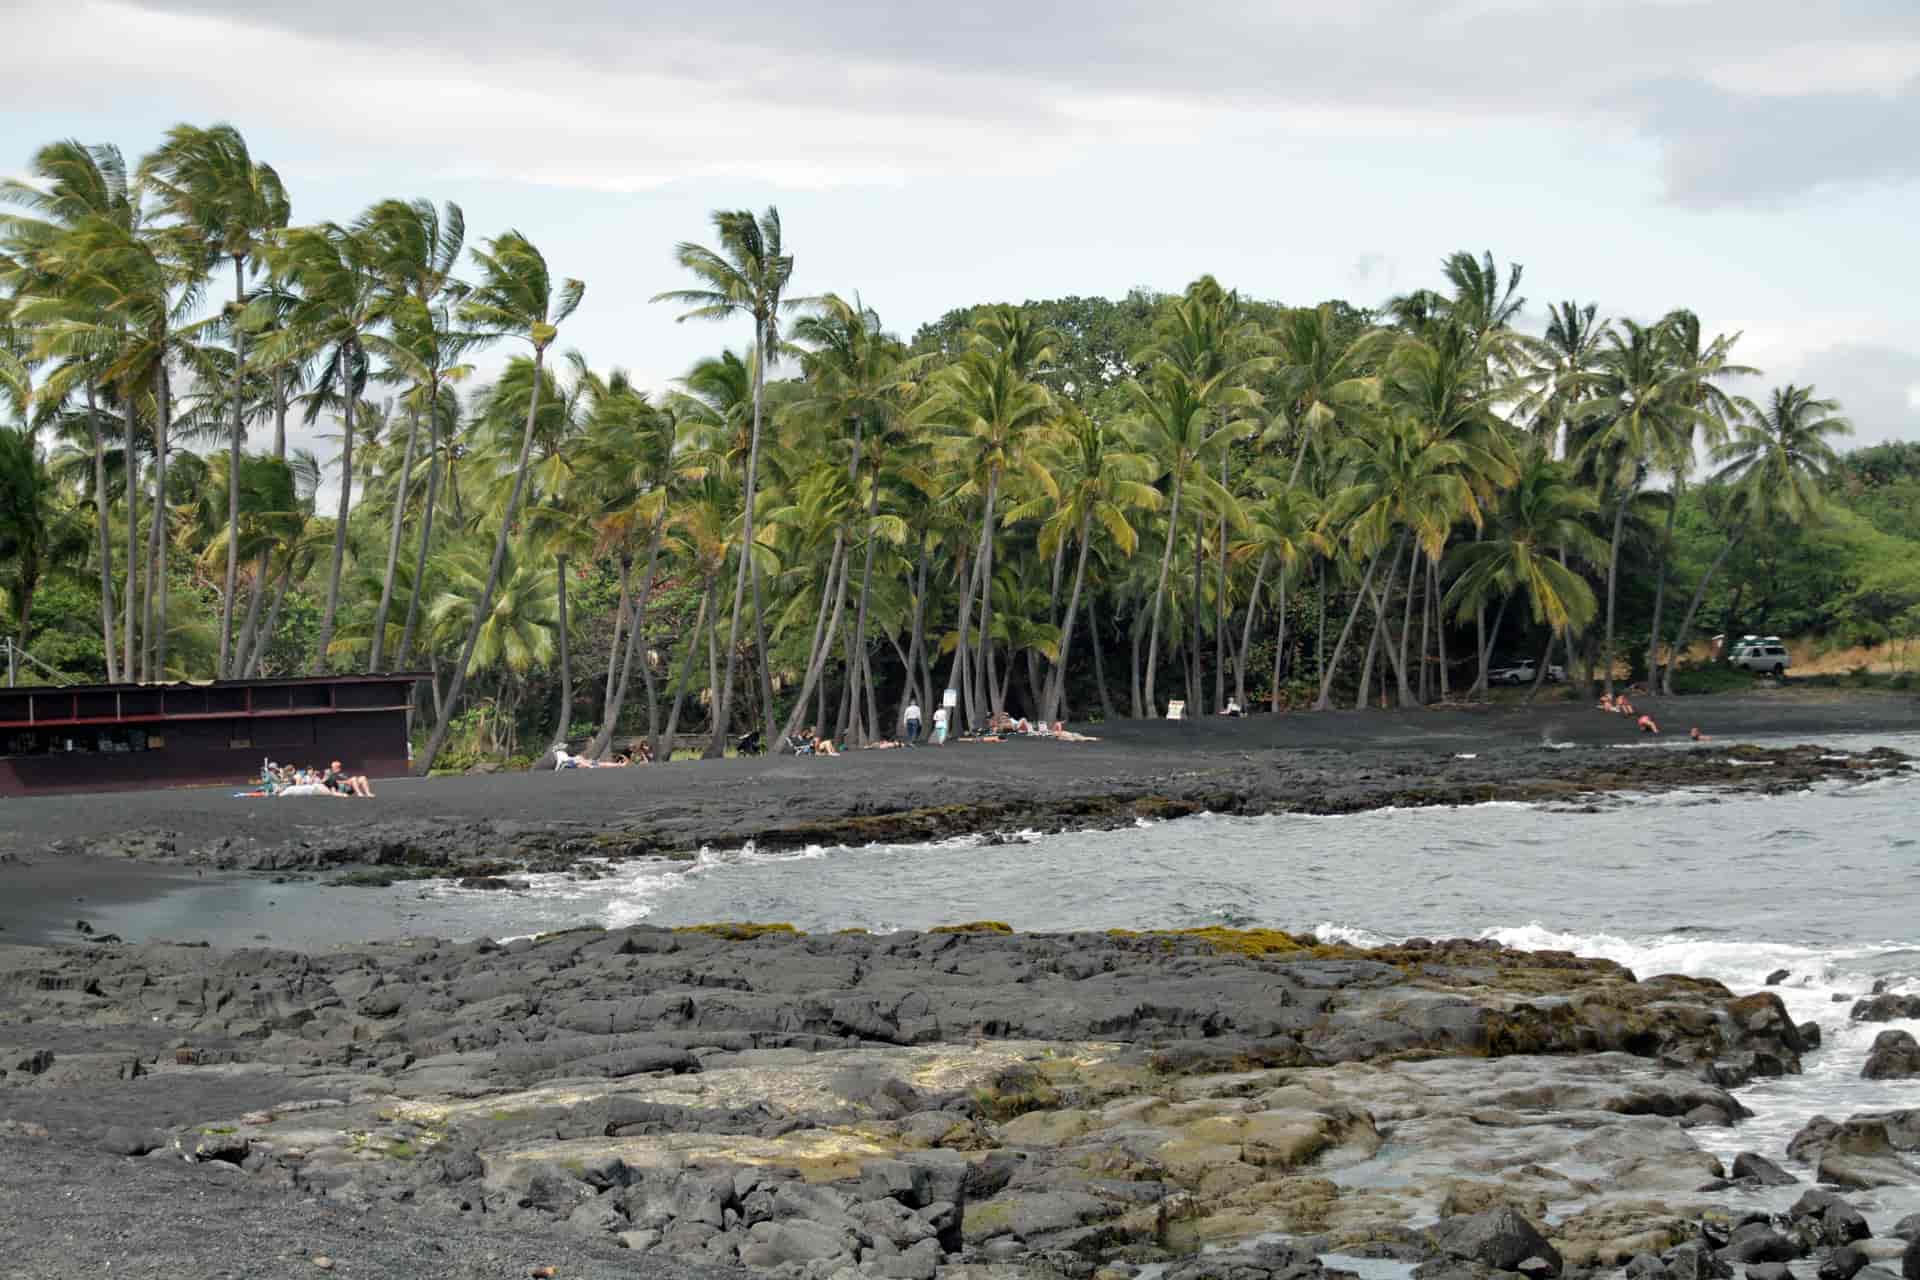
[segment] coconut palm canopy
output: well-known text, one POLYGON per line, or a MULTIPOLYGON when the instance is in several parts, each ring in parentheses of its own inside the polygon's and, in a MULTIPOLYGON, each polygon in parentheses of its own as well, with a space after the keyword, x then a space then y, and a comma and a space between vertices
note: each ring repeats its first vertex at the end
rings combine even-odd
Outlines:
MULTIPOLYGON (((854 744, 895 734, 905 704, 954 698, 961 725, 1211 706, 1421 702, 1482 694, 1497 654, 1558 656, 1587 680, 1664 679, 1703 617, 1731 629, 1785 606, 1777 560, 1808 541, 1911 537, 1883 490, 1912 482, 1920 461, 1902 453, 1863 471, 1833 451, 1848 426, 1838 404, 1806 386, 1759 393, 1734 332, 1713 333, 1690 308, 1635 320, 1578 298, 1554 302, 1541 331, 1525 330, 1527 273, 1485 251, 1450 254, 1423 287, 1369 311, 1335 299, 1282 304, 1203 276, 1178 293, 961 307, 905 338, 850 289, 804 298, 791 288, 806 248, 772 209, 716 212, 708 237, 661 248, 660 320, 710 322, 718 348, 670 385, 649 387, 567 345, 567 322, 592 296, 521 230, 469 238, 465 210, 424 199, 384 199, 350 222, 302 223, 289 187, 233 126, 179 126, 135 164, 109 144, 50 143, 0 190, 0 620, 23 648, 45 636, 74 675, 131 680, 421 668, 421 760, 524 742, 651 735, 661 760, 689 729, 707 754, 810 724, 854 744), (290 414, 315 424, 337 447, 326 467, 286 444, 290 414)), ((1920 584, 1877 580, 1874 598, 1792 599, 1809 622, 1888 639, 1920 605, 1920 584)))

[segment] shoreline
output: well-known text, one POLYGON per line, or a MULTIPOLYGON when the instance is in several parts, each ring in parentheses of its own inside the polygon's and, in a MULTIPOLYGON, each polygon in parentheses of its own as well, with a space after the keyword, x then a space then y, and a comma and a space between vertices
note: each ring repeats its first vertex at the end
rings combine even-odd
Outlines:
POLYGON ((1116 828, 1191 815, 1348 814, 1388 809, 1501 802, 1587 804, 1602 796, 1701 788, 1727 793, 1781 793, 1828 780, 1896 776, 1913 768, 1895 752, 1842 756, 1815 746, 1752 748, 1743 736, 1803 741, 1920 734, 1920 698, 1820 695, 1746 695, 1647 702, 1663 723, 1707 720, 1714 742, 1694 745, 1675 732, 1651 743, 1621 717, 1566 706, 1332 713, 1186 721, 1115 721, 1093 726, 1099 742, 1029 740, 848 753, 839 759, 768 757, 642 768, 388 780, 373 801, 235 799, 228 788, 10 800, 0 810, 10 822, 0 845, 0 941, 67 941, 89 902, 144 902, 229 872, 334 884, 566 871, 593 860, 692 859, 704 848, 799 849, 814 845, 921 844, 962 836, 1116 828))

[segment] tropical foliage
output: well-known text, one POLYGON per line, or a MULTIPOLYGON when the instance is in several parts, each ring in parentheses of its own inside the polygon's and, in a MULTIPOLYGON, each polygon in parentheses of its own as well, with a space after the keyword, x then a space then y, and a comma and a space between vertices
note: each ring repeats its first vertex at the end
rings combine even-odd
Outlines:
POLYGON ((454 743, 498 747, 646 734, 663 760, 686 729, 713 755, 742 733, 770 739, 809 724, 852 743, 895 734, 907 703, 954 696, 960 721, 1156 713, 1166 704, 1413 705, 1481 692, 1498 653, 1562 655, 1586 680, 1665 679, 1697 630, 1804 624, 1883 644, 1915 627, 1920 460, 1900 451, 1836 455, 1847 420, 1811 387, 1752 393, 1735 332, 1710 337, 1693 311, 1608 320, 1595 302, 1559 301, 1529 325, 1521 267, 1462 252, 1442 262, 1435 285, 1363 310, 1336 299, 1297 307, 1248 297, 1204 276, 1181 292, 962 307, 903 340, 852 292, 796 296, 796 252, 775 209, 714 213, 710 237, 661 254, 661 319, 717 321, 734 343, 652 390, 562 344, 586 292, 517 230, 469 242, 463 210, 425 200, 381 200, 352 222, 298 223, 288 188, 232 126, 178 126, 137 165, 112 146, 50 143, 0 189, 0 616, 11 639, 77 676, 113 680, 243 677, 300 671, 419 669, 423 768, 454 743), (1817 600, 1795 585, 1834 543, 1861 562, 1817 600), (326 464, 287 444, 293 416, 333 441, 326 464))

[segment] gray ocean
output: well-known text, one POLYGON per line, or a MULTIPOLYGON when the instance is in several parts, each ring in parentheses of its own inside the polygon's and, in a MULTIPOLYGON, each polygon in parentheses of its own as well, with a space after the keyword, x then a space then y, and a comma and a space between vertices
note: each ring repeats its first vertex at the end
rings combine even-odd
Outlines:
MULTIPOLYGON (((1882 979, 1894 990, 1920 990, 1920 777, 1759 796, 1618 796, 1581 808, 1509 804, 1377 812, 1343 817, 1200 817, 1124 830, 909 846, 835 847, 766 855, 749 848, 704 850, 695 863, 617 864, 598 879, 535 875, 519 891, 476 891, 439 881, 357 890, 251 880, 188 883, 160 899, 92 912, 94 927, 128 938, 206 939, 218 945, 334 946, 346 940, 421 935, 503 938, 581 925, 681 924, 718 920, 786 921, 807 932, 857 927, 879 932, 990 918, 1029 931, 1217 925, 1278 927, 1361 944, 1418 936, 1466 936, 1616 959, 1643 976, 1673 972, 1716 978, 1737 990, 1757 990, 1778 969, 1790 975, 1777 988, 1796 1019, 1821 1022, 1828 1040, 1799 1077, 1763 1082, 1742 1092, 1757 1115, 1737 1131, 1743 1148, 1778 1151, 1808 1117, 1916 1104, 1913 1084, 1858 1079, 1868 1044, 1888 1024, 1850 1024, 1836 995, 1861 995, 1882 979)), ((1835 746, 1891 745, 1920 756, 1920 735, 1834 741, 1835 746)))

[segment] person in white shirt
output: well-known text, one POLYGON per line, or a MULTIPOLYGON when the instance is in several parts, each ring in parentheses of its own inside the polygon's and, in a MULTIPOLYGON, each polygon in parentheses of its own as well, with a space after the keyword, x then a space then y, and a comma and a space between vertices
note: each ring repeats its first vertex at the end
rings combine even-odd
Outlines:
POLYGON ((904 716, 907 745, 916 747, 922 727, 921 709, 916 699, 911 699, 906 707, 904 716))
POLYGON ((943 745, 947 738, 949 719, 948 707, 942 706, 934 713, 932 742, 936 745, 943 745))

